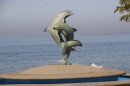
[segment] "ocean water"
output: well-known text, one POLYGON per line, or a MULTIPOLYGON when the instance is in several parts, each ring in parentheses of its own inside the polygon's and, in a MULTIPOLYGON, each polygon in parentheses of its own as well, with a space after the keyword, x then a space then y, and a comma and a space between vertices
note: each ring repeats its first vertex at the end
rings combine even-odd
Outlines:
MULTIPOLYGON (((62 49, 58 46, 57 45, 49 35, 48 37, 40 38, 20 38, 4 39, 0 39, 0 73, 10 72, 17 71, 26 70, 26 69, 42 65, 50 64, 54 64, 58 63, 57 61, 62 57, 61 55, 62 49)), ((97 65, 102 65, 103 67, 120 69, 130 73, 130 35, 115 35, 111 36, 77 36, 74 38, 82 42, 83 47, 75 47, 76 51, 73 51, 70 56, 69 58, 69 62, 71 63, 75 63, 82 64, 90 65, 93 63, 95 63, 97 65)))

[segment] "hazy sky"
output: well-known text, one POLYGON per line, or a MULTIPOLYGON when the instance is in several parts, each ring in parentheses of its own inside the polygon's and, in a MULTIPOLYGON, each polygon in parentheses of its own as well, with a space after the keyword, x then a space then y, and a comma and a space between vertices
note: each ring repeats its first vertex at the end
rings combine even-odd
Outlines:
POLYGON ((117 5, 119 5, 118 2, 118 0, 0 0, 0 38, 9 37, 44 37, 49 34, 48 32, 44 33, 44 28, 48 25, 58 12, 65 10, 72 10, 74 14, 74 15, 68 18, 67 21, 70 25, 74 27, 78 30, 76 33, 78 35, 103 35, 126 34, 130 34, 130 23, 122 22, 119 21, 119 17, 122 15, 118 13, 114 14, 114 10, 117 5))

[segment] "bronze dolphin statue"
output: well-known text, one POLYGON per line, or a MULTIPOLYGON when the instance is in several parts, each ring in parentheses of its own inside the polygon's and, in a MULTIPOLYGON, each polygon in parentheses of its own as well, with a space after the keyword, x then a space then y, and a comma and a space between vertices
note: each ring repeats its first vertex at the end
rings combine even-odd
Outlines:
POLYGON ((80 41, 76 40, 74 40, 74 32, 77 31, 76 29, 69 26, 66 22, 66 18, 72 15, 73 15, 72 12, 73 11, 71 11, 67 10, 63 11, 57 14, 56 16, 51 23, 44 31, 44 32, 48 31, 50 32, 52 37, 59 46, 63 49, 63 54, 62 52, 63 58, 61 63, 66 64, 68 64, 68 58, 72 50, 74 50, 73 47, 80 46, 82 46, 82 43, 80 41), (65 41, 62 36, 62 34, 65 38, 65 41))

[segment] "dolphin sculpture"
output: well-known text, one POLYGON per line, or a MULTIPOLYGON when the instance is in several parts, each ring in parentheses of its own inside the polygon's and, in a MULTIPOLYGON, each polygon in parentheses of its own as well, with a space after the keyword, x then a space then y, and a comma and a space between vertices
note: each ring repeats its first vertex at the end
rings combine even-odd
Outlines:
POLYGON ((72 12, 73 11, 66 10, 64 11, 63 11, 57 14, 55 18, 54 18, 49 26, 47 26, 45 30, 44 31, 44 32, 49 31, 51 35, 54 40, 63 50, 62 54, 63 58, 61 62, 63 64, 68 64, 68 58, 72 50, 74 50, 73 46, 74 47, 78 46, 82 46, 82 43, 80 41, 76 40, 74 40, 74 32, 77 31, 76 29, 69 26, 66 22, 66 18, 72 15, 73 15, 72 12), (65 41, 62 36, 62 34, 65 38, 65 41))

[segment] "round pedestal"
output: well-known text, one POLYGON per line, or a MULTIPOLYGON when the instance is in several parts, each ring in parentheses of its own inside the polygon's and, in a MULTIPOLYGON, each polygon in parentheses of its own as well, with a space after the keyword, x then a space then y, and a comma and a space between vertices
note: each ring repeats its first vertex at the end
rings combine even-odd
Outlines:
POLYGON ((51 84, 68 83, 78 83, 89 82, 93 82, 110 81, 116 81, 118 78, 120 76, 124 74, 125 74, 125 72, 121 70, 110 69, 106 68, 99 68, 83 65, 79 64, 65 65, 56 64, 54 65, 48 65, 32 68, 24 71, 11 73, 6 73, 1 75, 1 76, 5 81, 6 83, 11 84, 51 84))

